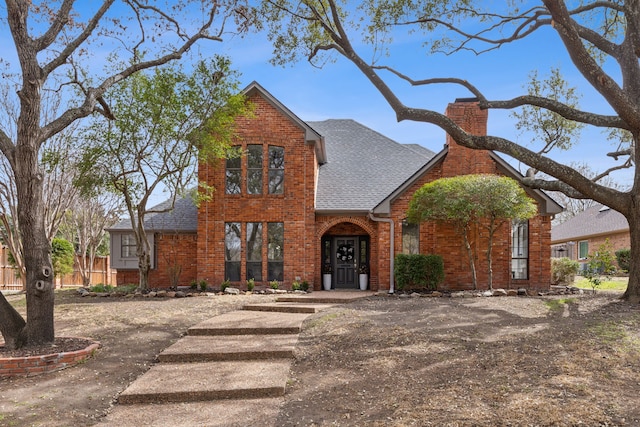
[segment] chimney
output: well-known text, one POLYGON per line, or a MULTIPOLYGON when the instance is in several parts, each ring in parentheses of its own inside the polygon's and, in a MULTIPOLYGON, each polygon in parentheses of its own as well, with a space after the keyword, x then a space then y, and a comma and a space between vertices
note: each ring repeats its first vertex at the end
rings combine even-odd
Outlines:
MULTIPOLYGON (((486 150, 475 150, 460 146, 447 133, 445 146, 448 147, 448 153, 443 166, 443 177, 450 177, 459 175, 489 173, 496 173, 495 164, 486 150)), ((466 132, 475 135, 487 135, 487 130, 488 110, 480 110, 478 98, 457 98, 455 102, 448 105, 445 114, 457 124, 466 132)))

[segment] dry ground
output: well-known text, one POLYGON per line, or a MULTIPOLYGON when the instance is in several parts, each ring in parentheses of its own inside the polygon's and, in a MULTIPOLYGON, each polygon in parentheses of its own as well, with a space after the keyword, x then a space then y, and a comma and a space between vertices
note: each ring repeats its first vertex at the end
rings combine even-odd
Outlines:
MULTIPOLYGON (((338 306, 309 317, 300 338, 286 398, 276 426, 640 426, 640 308, 620 301, 617 294, 600 294, 596 296, 531 298, 512 297, 492 298, 422 298, 374 297, 344 306, 338 306)), ((68 292, 58 298, 56 316, 57 334, 91 336, 104 344, 94 359, 76 367, 43 376, 0 381, 0 425, 33 426, 97 425, 121 391, 151 365, 159 351, 173 343, 189 326, 248 302, 265 301, 271 298, 255 296, 139 300, 77 297, 68 292)))

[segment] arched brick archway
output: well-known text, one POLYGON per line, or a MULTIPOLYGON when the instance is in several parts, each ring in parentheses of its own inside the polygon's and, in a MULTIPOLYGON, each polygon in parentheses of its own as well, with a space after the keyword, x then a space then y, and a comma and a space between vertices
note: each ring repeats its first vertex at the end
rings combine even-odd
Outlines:
MULTIPOLYGON (((337 239, 350 238, 359 245, 358 250, 359 256, 366 247, 366 253, 365 257, 367 261, 365 264, 368 268, 369 279, 368 282, 368 289, 373 290, 377 290, 378 286, 377 263, 373 263, 369 260, 376 260, 378 255, 377 238, 377 224, 365 217, 354 217, 344 216, 342 217, 333 217, 317 218, 318 224, 316 231, 317 246, 316 257, 319 263, 321 274, 327 259, 327 253, 330 253, 329 263, 331 264, 332 268, 336 268, 335 261, 333 257, 335 250, 337 239), (328 243, 329 248, 325 247, 328 243)), ((339 280, 335 274, 332 278, 332 289, 339 285, 339 280)), ((322 281, 321 279, 316 289, 322 289, 322 281)), ((357 265, 358 269, 363 264, 359 258, 357 265)), ((355 276, 357 282, 358 272, 356 268, 355 276)), ((351 284, 346 284, 346 288, 350 288, 351 284)), ((354 289, 359 288, 356 282, 354 289)), ((322 279, 322 274, 318 275, 322 279)))

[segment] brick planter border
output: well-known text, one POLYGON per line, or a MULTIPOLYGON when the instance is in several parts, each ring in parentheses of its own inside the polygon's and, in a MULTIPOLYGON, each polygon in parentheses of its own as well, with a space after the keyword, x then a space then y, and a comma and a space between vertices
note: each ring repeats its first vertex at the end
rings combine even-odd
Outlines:
POLYGON ((102 345, 98 342, 88 339, 86 340, 90 342, 86 348, 77 351, 53 353, 45 355, 0 358, 0 378, 27 376, 32 376, 64 369, 75 365, 91 357, 94 353, 102 345))

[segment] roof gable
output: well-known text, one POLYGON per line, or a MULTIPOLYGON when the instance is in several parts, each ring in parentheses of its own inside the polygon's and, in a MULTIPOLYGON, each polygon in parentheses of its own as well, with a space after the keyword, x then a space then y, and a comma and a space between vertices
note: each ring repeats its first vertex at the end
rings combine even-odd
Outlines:
POLYGON ((317 132, 305 122, 292 112, 265 89, 261 85, 254 81, 247 86, 243 91, 243 94, 247 97, 258 94, 277 110, 302 129, 304 130, 306 143, 311 143, 315 145, 316 156, 319 164, 326 163, 326 153, 324 140, 323 136, 317 132))

